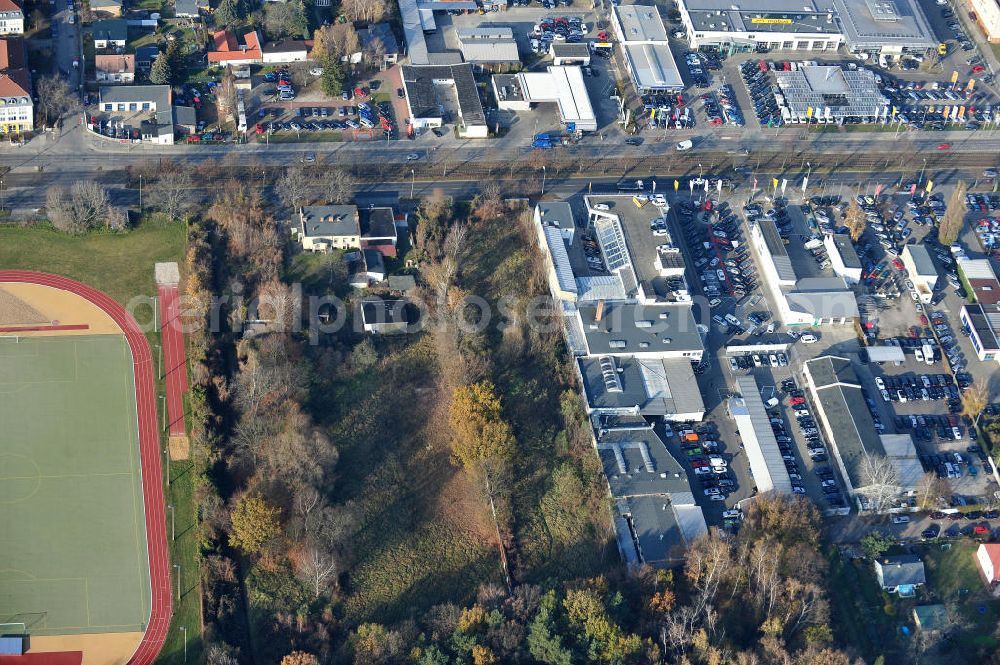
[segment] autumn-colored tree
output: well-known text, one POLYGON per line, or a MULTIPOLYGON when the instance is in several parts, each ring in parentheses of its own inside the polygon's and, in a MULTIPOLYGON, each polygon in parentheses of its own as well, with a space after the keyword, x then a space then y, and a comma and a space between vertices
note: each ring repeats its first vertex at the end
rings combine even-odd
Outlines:
POLYGON ((320 665, 317 657, 310 653, 302 651, 293 651, 284 657, 281 661, 281 665, 320 665))
POLYGON ((651 598, 649 602, 650 609, 654 614, 661 615, 669 613, 674 607, 676 603, 676 596, 670 589, 665 589, 655 593, 651 598))
POLYGON ((492 382, 483 381, 461 387, 455 389, 449 415, 453 436, 453 456, 468 470, 480 468, 483 464, 496 461, 505 462, 511 459, 514 453, 515 441, 510 425, 503 419, 500 399, 492 382))
POLYGON ((968 189, 967 183, 963 180, 959 180, 956 184, 950 197, 944 215, 939 222, 938 235, 940 243, 946 246, 953 244, 961 233, 965 222, 966 206, 965 200, 968 189))
POLYGON ((593 589, 582 589, 568 591, 564 604, 569 624, 582 634, 582 642, 589 645, 589 652, 595 656, 598 662, 611 663, 628 662, 642 648, 642 642, 639 636, 627 633, 610 616, 597 590, 593 589))
POLYGON ((473 665, 495 665, 499 662, 497 657, 493 651, 490 648, 477 644, 472 647, 472 653, 473 665))
POLYGON ((246 495, 238 499, 231 514, 232 530, 230 534, 230 543, 247 554, 257 554, 273 539, 280 533, 280 508, 270 505, 262 497, 251 495, 246 495))
POLYGON ((480 193, 473 199, 473 215, 477 220, 482 222, 491 221, 500 217, 506 209, 499 185, 495 182, 485 183, 480 193))
POLYGON ((844 224, 847 228, 851 238, 855 241, 859 239, 866 227, 866 218, 865 213, 860 207, 855 200, 851 199, 848 203, 844 224))
POLYGON ((918 482, 915 488, 918 507, 923 510, 933 510, 938 508, 941 499, 951 494, 948 483, 943 479, 938 477, 936 473, 929 472, 924 474, 918 482))
POLYGON ((965 389, 961 396, 962 408, 962 415, 963 415, 973 420, 975 425, 978 425, 979 418, 982 416, 985 408, 989 403, 989 388, 984 380, 980 379, 965 389))

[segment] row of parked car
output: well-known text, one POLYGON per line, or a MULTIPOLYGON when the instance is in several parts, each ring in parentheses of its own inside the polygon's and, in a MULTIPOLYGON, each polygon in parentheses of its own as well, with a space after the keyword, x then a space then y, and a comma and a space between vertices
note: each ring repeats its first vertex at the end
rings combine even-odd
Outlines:
POLYGON ((727 124, 740 127, 744 125, 743 116, 736 102, 734 93, 730 84, 724 84, 717 95, 713 93, 706 93, 701 96, 702 105, 710 125, 720 125, 727 124))
POLYGON ((754 112, 760 123, 769 127, 784 124, 771 87, 771 80, 765 63, 762 69, 756 61, 746 61, 740 65, 741 76, 746 86, 749 95, 754 106, 754 112))
POLYGON ((748 370, 761 367, 783 367, 788 366, 788 360, 787 355, 782 352, 771 353, 745 354, 737 356, 733 356, 729 358, 730 368, 735 372, 742 370, 748 370))
MULTIPOLYGON (((828 454, 816 422, 809 411, 804 392, 797 387, 793 379, 789 378, 782 381, 782 389, 786 396, 800 434, 806 445, 807 454, 814 463, 827 462, 828 454)), ((792 437, 785 431, 782 419, 773 418, 771 422, 777 443, 790 478, 793 492, 799 494, 806 494, 802 476, 795 461, 792 437)), ((846 504, 832 470, 826 466, 816 466, 814 472, 818 478, 825 502, 829 508, 845 508, 846 504)))
MULTIPOLYGON (((688 202, 680 202, 677 209, 694 264, 700 275, 705 295, 714 300, 724 292, 737 298, 742 298, 757 286, 753 262, 742 240, 738 218, 725 202, 714 204, 708 200, 703 213, 709 216, 707 227, 695 219, 695 206, 688 202)), ((736 332, 730 329, 735 334, 741 334, 743 330, 736 332)))
POLYGON ((697 425, 689 424, 678 424, 674 430, 687 462, 701 487, 706 498, 711 501, 724 501, 728 495, 736 489, 736 484, 730 473, 728 456, 723 453, 724 445, 718 440, 719 434, 714 423, 708 421, 697 425))

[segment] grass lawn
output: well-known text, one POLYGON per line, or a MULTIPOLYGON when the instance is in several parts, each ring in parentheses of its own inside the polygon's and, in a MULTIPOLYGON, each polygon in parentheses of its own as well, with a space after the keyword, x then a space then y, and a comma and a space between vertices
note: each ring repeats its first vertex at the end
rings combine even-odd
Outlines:
POLYGON ((852 645, 859 650, 867 662, 871 662, 881 655, 885 656, 885 662, 899 662, 903 654, 899 638, 898 624, 906 621, 902 616, 890 617, 885 612, 885 599, 877 583, 871 562, 865 559, 851 560, 844 557, 835 549, 827 554, 830 562, 829 589, 834 632, 839 642, 852 645))
POLYGON ((929 546, 922 552, 928 577, 928 588, 943 602, 970 624, 972 629, 958 635, 958 643, 967 647, 995 649, 998 643, 993 633, 1000 619, 1000 601, 989 596, 976 568, 974 556, 978 543, 964 540, 953 543, 951 547, 929 546))
MULTIPOLYGON (((152 296, 155 292, 153 268, 155 262, 168 261, 183 262, 186 240, 185 225, 149 220, 127 234, 93 234, 70 236, 45 226, 27 227, 0 226, 0 264, 6 268, 36 270, 67 276, 98 288, 128 307, 129 300, 137 296, 152 296)), ((200 604, 198 546, 195 537, 196 508, 192 498, 193 477, 190 462, 171 463, 171 484, 166 491, 166 500, 176 508, 176 540, 170 542, 172 563, 181 565, 182 599, 174 602, 175 615, 158 663, 184 663, 183 634, 177 627, 186 626, 188 635, 188 662, 198 662, 200 658, 200 604)), ((160 341, 159 332, 149 332, 147 336, 155 355, 160 341)), ((140 322, 149 309, 141 306, 135 313, 140 322)), ((163 382, 157 378, 157 395, 164 394, 163 382)), ((168 522, 168 540, 171 526, 168 522)))

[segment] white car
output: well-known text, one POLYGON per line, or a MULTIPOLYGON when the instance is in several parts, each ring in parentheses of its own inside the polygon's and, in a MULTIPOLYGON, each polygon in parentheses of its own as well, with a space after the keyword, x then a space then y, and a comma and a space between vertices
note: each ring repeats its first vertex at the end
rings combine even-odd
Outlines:
POLYGON ((720 494, 709 495, 709 499, 713 501, 725 501, 726 497, 724 495, 720 494))
POLYGON ((711 468, 707 467, 699 467, 694 469, 695 475, 710 475, 712 472, 711 468))
POLYGON ((815 336, 809 333, 801 335, 799 339, 805 344, 809 344, 817 342, 819 340, 815 336))
POLYGON ((725 519, 742 519, 742 512, 738 509, 730 509, 723 512, 722 517, 725 519))
POLYGON ((715 487, 711 487, 704 490, 704 494, 707 496, 717 495, 721 494, 721 490, 715 487))
POLYGON ((669 231, 667 229, 663 228, 658 228, 653 230, 653 235, 659 237, 663 236, 667 236, 669 235, 669 231))
POLYGON ((309 70, 310 75, 317 76, 321 76, 323 73, 323 68, 321 67, 314 67, 309 70))
POLYGON ((710 308, 714 308, 720 305, 721 305, 721 300, 717 298, 714 298, 709 301, 709 304, 710 308))
POLYGON ((893 524, 904 524, 910 522, 909 516, 903 515, 898 515, 893 517, 893 524))
POLYGON ((652 198, 652 202, 657 206, 662 208, 667 206, 667 202, 665 196, 662 194, 655 194, 652 198))

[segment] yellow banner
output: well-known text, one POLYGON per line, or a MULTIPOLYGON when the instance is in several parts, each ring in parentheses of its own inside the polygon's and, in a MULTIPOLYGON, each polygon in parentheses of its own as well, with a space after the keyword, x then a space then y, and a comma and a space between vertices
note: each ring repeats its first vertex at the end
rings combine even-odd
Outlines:
POLYGON ((959 75, 957 71, 953 71, 951 78, 951 83, 953 84, 957 82, 958 78, 959 75))
POLYGON ((679 180, 676 180, 675 178, 674 185, 675 193, 679 188, 679 180))
POLYGON ((778 182, 779 182, 777 178, 774 178, 772 182, 774 190, 775 189, 778 187, 778 182))
POLYGON ((813 107, 809 106, 811 107, 807 107, 807 118, 809 118, 811 119, 813 115, 813 107))
POLYGON ((930 181, 927 182, 926 189, 925 187, 927 193, 931 193, 933 186, 933 181, 928 180, 930 181))
POLYGON ((752 18, 751 21, 752 24, 766 24, 787 25, 791 25, 794 21, 792 19, 784 18, 752 18))
POLYGON ((964 119, 966 108, 965 106, 960 106, 958 111, 958 115, 959 119, 964 119))
POLYGON ((897 108, 898 107, 894 106, 892 108, 892 117, 894 120, 897 114, 897 108))
POLYGON ((971 92, 974 89, 975 85, 975 79, 970 79, 968 84, 967 86, 967 90, 971 92))

